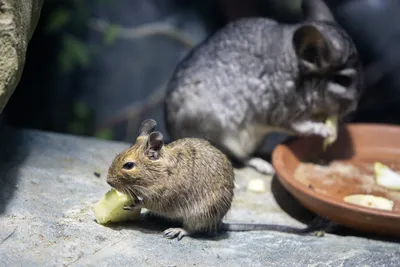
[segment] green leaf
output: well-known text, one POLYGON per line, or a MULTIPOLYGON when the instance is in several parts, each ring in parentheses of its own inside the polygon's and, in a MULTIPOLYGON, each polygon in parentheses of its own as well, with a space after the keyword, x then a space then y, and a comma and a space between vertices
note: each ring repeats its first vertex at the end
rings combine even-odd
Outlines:
POLYGON ((103 129, 98 131, 94 134, 95 136, 95 137, 103 139, 112 140, 113 136, 113 133, 111 129, 103 129))
POLYGON ((70 72, 77 64, 81 67, 87 67, 90 62, 90 58, 89 51, 86 45, 81 41, 74 36, 68 35, 63 37, 64 44, 63 46, 64 48, 59 55, 62 67, 65 72, 70 72))
POLYGON ((89 53, 85 44, 74 36, 70 36, 66 38, 66 42, 65 44, 68 50, 70 50, 73 56, 82 67, 87 66, 89 63, 89 53))
POLYGON ((62 8, 59 8, 54 11, 50 16, 47 26, 45 28, 45 32, 48 33, 53 33, 60 30, 63 27, 68 23, 71 17, 71 13, 67 10, 62 8))
POLYGON ((62 71, 65 72, 69 72, 71 71, 73 67, 73 63, 70 56, 69 55, 69 51, 68 51, 64 49, 60 51, 59 58, 58 57, 61 67, 62 71))
POLYGON ((90 115, 90 111, 89 109, 84 103, 80 102, 76 102, 74 105, 73 110, 74 114, 79 120, 83 120, 89 117, 90 115))
POLYGON ((104 37, 103 35, 104 41, 104 43, 107 45, 111 45, 117 38, 121 30, 121 26, 119 25, 114 24, 110 24, 106 29, 104 32, 104 37))
POLYGON ((76 121, 69 123, 68 127, 68 131, 75 134, 83 134, 85 130, 85 128, 84 124, 77 121, 76 121))

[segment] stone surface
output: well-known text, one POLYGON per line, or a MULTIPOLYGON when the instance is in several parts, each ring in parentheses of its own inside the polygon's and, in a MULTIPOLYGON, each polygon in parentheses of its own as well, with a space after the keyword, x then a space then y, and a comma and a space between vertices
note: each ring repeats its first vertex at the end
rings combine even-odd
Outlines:
POLYGON ((0 114, 8 101, 19 81, 22 74, 25 62, 25 56, 28 44, 33 34, 40 16, 40 11, 44 0, 1 0, 0 3, 0 85, 0 114))
MULTIPOLYGON (((103 227, 94 221, 93 206, 109 188, 105 181, 107 168, 114 156, 129 145, 125 143, 109 142, 86 138, 33 131, 2 128, 0 135, 1 145, 0 166, 0 266, 284 266, 397 266, 400 255, 399 245, 395 242, 370 239, 354 235, 347 236, 327 234, 323 237, 303 236, 266 231, 262 232, 240 232, 223 234, 213 239, 184 237, 181 241, 163 239, 162 232, 167 226, 156 221, 140 222, 103 227)), ((312 216, 306 211, 283 189, 275 178, 262 176, 249 169, 236 170, 238 187, 234 205, 226 220, 228 222, 258 222, 297 226, 303 226, 312 216), (267 184, 267 192, 263 194, 248 192, 246 188, 248 180, 256 178, 264 179, 267 184)))

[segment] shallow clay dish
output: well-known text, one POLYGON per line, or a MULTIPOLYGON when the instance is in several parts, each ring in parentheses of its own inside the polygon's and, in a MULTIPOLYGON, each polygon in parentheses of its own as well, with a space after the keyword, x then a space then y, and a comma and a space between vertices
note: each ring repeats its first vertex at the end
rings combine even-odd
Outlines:
POLYGON ((283 185, 295 198, 307 208, 321 216, 325 216, 336 222, 354 229, 368 232, 400 236, 400 192, 390 191, 373 183, 373 163, 378 161, 391 167, 396 171, 400 171, 400 127, 388 125, 370 124, 350 124, 340 129, 337 141, 323 153, 322 148, 322 139, 314 136, 295 138, 277 146, 273 152, 272 161, 279 179, 283 185), (328 184, 311 170, 303 172, 307 179, 300 180, 297 175, 299 166, 305 166, 300 163, 323 160, 328 163, 333 162, 341 164, 349 164, 355 168, 360 168, 369 179, 360 179, 360 177, 331 177, 328 184), (395 203, 393 211, 386 211, 350 204, 343 201, 343 197, 350 194, 372 194, 390 199, 395 203))

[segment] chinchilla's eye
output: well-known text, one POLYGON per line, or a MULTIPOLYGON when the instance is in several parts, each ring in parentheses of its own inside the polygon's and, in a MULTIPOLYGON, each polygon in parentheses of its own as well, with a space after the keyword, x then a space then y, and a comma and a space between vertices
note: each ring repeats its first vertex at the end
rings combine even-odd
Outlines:
POLYGON ((351 86, 353 82, 353 78, 345 75, 338 74, 333 77, 333 82, 340 85, 344 87, 349 87, 351 86))
POLYGON ((123 169, 129 170, 133 168, 135 165, 135 163, 133 162, 127 162, 123 165, 123 169))

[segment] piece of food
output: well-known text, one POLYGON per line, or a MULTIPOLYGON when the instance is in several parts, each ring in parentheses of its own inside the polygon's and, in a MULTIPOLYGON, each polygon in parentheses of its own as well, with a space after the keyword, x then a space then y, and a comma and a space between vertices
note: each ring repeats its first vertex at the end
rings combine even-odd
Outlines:
POLYGON ((335 116, 331 116, 326 119, 325 124, 329 127, 333 128, 335 134, 332 136, 325 138, 323 142, 323 151, 325 151, 327 147, 336 141, 337 137, 337 136, 338 116, 336 114, 335 116))
POLYGON ((377 184, 386 188, 394 190, 400 190, 400 174, 394 171, 387 166, 379 162, 374 163, 374 167, 376 179, 377 184))
POLYGON ((355 195, 351 195, 344 197, 344 201, 348 203, 354 204, 366 207, 384 210, 392 211, 394 206, 394 202, 388 199, 381 197, 372 195, 362 194, 353 194, 355 195))
POLYGON ((266 191, 266 188, 264 180, 260 179, 253 179, 251 180, 250 180, 247 186, 248 191, 250 191, 258 193, 262 193, 266 191))
POLYGON ((138 220, 140 216, 141 209, 137 208, 132 210, 124 210, 123 207, 125 206, 129 206, 135 201, 128 196, 114 189, 111 189, 101 198, 95 206, 94 209, 96 220, 99 224, 106 224, 116 222, 121 222, 125 221, 138 220))

